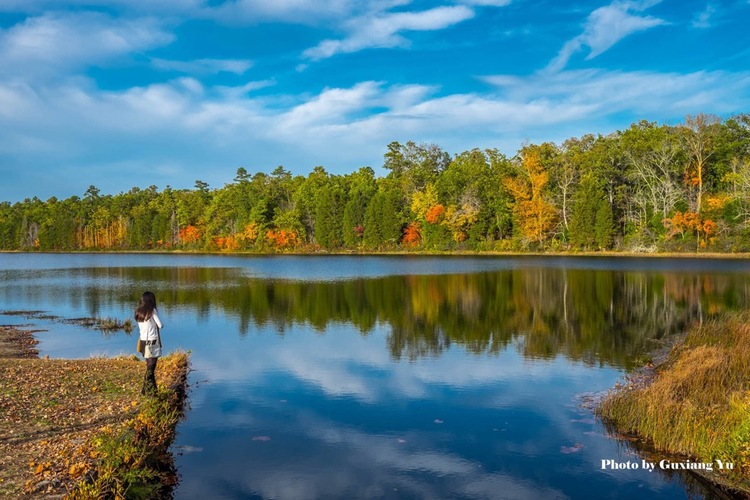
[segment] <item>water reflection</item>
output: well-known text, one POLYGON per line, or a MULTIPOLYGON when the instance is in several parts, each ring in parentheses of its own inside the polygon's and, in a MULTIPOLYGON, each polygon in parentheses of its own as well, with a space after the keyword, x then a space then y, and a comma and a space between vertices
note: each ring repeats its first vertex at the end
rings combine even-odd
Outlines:
POLYGON ((437 356, 455 344, 474 354, 495 354, 514 344, 528 358, 551 359, 561 354, 572 360, 622 367, 630 366, 636 355, 661 338, 723 311, 743 308, 748 305, 748 280, 744 275, 734 274, 669 272, 665 273, 558 268, 531 268, 452 275, 404 275, 336 281, 299 281, 250 278, 239 269, 180 267, 169 268, 124 267, 37 271, 7 271, 0 273, 0 295, 8 305, 18 301, 19 296, 28 304, 63 302, 73 309, 85 308, 92 317, 132 302, 134 291, 148 284, 164 306, 197 315, 198 321, 209 321, 211 313, 235 319, 240 336, 251 330, 271 326, 282 336, 292 324, 305 324, 322 333, 332 324, 350 324, 366 337, 379 323, 389 326, 387 350, 395 360, 437 356))
MULTIPOLYGON (((171 259, 147 255, 116 265, 116 258, 97 256, 95 265, 66 268, 66 256, 47 256, 43 267, 0 270, 0 309, 36 309, 66 317, 93 316, 129 317, 144 286, 156 292, 166 325, 163 333, 167 349, 193 349, 191 410, 179 429, 177 465, 182 476, 176 498, 682 498, 693 489, 679 475, 633 471, 601 471, 601 459, 630 460, 632 451, 617 445, 574 398, 580 393, 607 390, 652 342, 723 311, 747 307, 750 295, 745 263, 702 262, 695 272, 683 261, 617 261, 572 259, 464 260, 422 259, 416 268, 425 274, 408 273, 410 259, 313 259, 267 259, 261 267, 256 259, 171 259), (435 270, 464 271, 438 275, 435 270)), ((133 351, 132 338, 117 335, 104 339, 61 323, 40 334, 42 352, 65 357, 133 351)))
POLYGON ((351 335, 345 326, 331 328, 324 337, 317 337, 301 326, 291 327, 285 337, 262 334, 250 345, 207 355, 218 365, 202 368, 210 384, 191 396, 194 409, 181 429, 180 444, 199 450, 181 456, 182 479, 179 498, 557 498, 588 498, 606 495, 611 498, 649 498, 666 491, 669 497, 680 490, 665 485, 659 475, 610 474, 598 472, 600 458, 618 458, 618 452, 597 423, 571 399, 575 393, 608 388, 617 374, 566 361, 528 360, 512 349, 494 356, 468 357, 459 350, 449 350, 438 358, 424 358, 411 363, 391 363, 383 349, 386 340, 376 331, 370 339, 351 335), (565 448, 577 448, 577 453, 564 453, 565 448))

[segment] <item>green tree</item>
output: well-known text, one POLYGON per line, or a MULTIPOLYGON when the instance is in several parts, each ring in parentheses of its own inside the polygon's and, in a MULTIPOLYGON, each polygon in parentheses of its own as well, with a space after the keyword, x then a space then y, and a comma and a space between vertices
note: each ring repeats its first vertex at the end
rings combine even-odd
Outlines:
POLYGON ((393 142, 388 145, 388 151, 384 156, 384 168, 390 171, 389 175, 392 179, 397 180, 405 197, 409 197, 415 191, 422 190, 429 183, 435 182, 436 178, 450 163, 450 155, 434 144, 418 144, 410 141, 403 145, 397 142, 393 142))
POLYGON ((581 180, 573 200, 572 213, 570 223, 570 241, 574 246, 584 249, 606 249, 611 247, 614 231, 614 227, 611 206, 606 196, 601 181, 591 173, 587 173, 581 180))
POLYGON ((317 236, 316 230, 317 224, 317 206, 324 189, 331 184, 331 178, 323 166, 316 166, 310 174, 301 183, 293 195, 293 203, 299 215, 306 239, 308 243, 313 243, 317 236))
POLYGON ((399 190, 392 187, 382 186, 373 197, 367 207, 365 215, 365 221, 363 238, 365 246, 371 249, 394 248, 400 240, 403 221, 401 206, 401 194, 399 190))
POLYGON ((595 239, 597 247, 601 250, 606 250, 612 248, 615 232, 615 228, 612 208, 606 198, 603 198, 600 203, 595 218, 595 239))
POLYGON ((351 248, 357 248, 362 242, 365 223, 365 215, 366 209, 377 190, 374 171, 369 167, 362 167, 356 172, 346 176, 345 182, 348 186, 348 198, 345 204, 343 215, 342 228, 343 241, 345 246, 351 248))

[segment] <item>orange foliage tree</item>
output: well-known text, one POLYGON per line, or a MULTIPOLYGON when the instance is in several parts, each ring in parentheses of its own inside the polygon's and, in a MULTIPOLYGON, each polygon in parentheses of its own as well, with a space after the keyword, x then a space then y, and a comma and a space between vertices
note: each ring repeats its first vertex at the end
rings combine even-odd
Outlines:
POLYGON ((404 232, 402 239, 402 244, 411 247, 415 247, 421 244, 422 239, 421 234, 421 230, 420 225, 416 222, 411 222, 406 228, 404 232))
POLYGON ((702 198, 709 160, 715 151, 714 144, 716 137, 716 125, 721 122, 720 118, 713 115, 700 114, 692 116, 687 114, 683 127, 683 136, 689 158, 689 162, 685 172, 685 183, 696 192, 695 209, 696 213, 700 214, 702 207, 702 198))
POLYGON ((440 217, 445 213, 445 207, 441 204, 437 204, 430 207, 427 211, 425 215, 425 219, 428 223, 432 224, 436 224, 440 221, 440 217))
POLYGON ((283 229, 273 230, 270 229, 266 232, 265 237, 266 241, 280 250, 292 248, 296 247, 299 243, 299 237, 296 231, 283 229))
POLYGON ((261 229, 260 225, 256 222, 252 222, 245 225, 242 231, 236 235, 238 242, 242 244, 245 248, 255 243, 261 233, 261 229))
POLYGON ((678 211, 670 218, 665 219, 661 222, 668 231, 666 235, 667 239, 671 238, 677 235, 684 239, 687 233, 694 233, 698 239, 698 244, 702 247, 707 246, 711 241, 712 236, 716 234, 718 226, 716 222, 706 218, 702 218, 698 213, 689 211, 683 212, 678 211))
POLYGON ((225 251, 236 251, 239 247, 239 243, 236 237, 232 235, 227 236, 219 237, 212 238, 214 243, 220 250, 225 251))
POLYGON ((186 244, 196 243, 201 237, 201 231, 197 227, 192 225, 189 225, 184 228, 179 230, 178 236, 181 241, 186 244))

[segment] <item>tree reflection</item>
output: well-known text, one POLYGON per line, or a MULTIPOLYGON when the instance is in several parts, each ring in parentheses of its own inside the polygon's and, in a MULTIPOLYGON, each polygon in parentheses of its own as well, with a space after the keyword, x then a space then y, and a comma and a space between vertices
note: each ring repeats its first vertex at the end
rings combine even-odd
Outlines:
POLYGON ((130 303, 137 283, 149 283, 164 306, 192 311, 202 320, 218 312, 237 320, 239 333, 244 336, 254 328, 272 326, 282 336, 292 324, 306 324, 322 334, 332 323, 349 324, 366 336, 379 325, 386 327, 388 348, 393 358, 413 360, 425 356, 436 356, 454 345, 476 354, 498 353, 512 345, 527 357, 549 359, 561 355, 583 363, 628 367, 657 340, 724 311, 747 307, 750 281, 742 274, 643 272, 548 268, 529 268, 471 274, 396 276, 326 282, 295 281, 248 278, 235 268, 100 268, 59 271, 77 274, 44 286, 32 279, 20 281, 21 294, 58 294, 75 304, 84 301, 97 310, 106 305, 130 303), (71 289, 69 281, 81 283, 71 289))

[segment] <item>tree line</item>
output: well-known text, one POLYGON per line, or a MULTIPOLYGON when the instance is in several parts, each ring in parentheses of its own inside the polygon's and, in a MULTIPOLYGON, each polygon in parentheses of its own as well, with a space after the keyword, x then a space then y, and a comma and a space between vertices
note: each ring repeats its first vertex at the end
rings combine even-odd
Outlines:
POLYGON ((511 158, 494 149, 464 151, 452 156, 435 144, 390 143, 384 156, 385 176, 379 176, 368 166, 344 175, 333 175, 319 165, 307 176, 293 175, 281 165, 269 174, 238 168, 233 181, 217 189, 198 179, 193 189, 138 187, 112 196, 91 185, 82 197, 39 199, 0 203, 0 249, 61 251, 84 250, 164 250, 285 252, 422 250, 431 251, 699 251, 736 252, 750 249, 750 113, 724 119, 700 113, 675 126, 644 121, 608 135, 586 135, 557 143, 526 144, 511 158))

